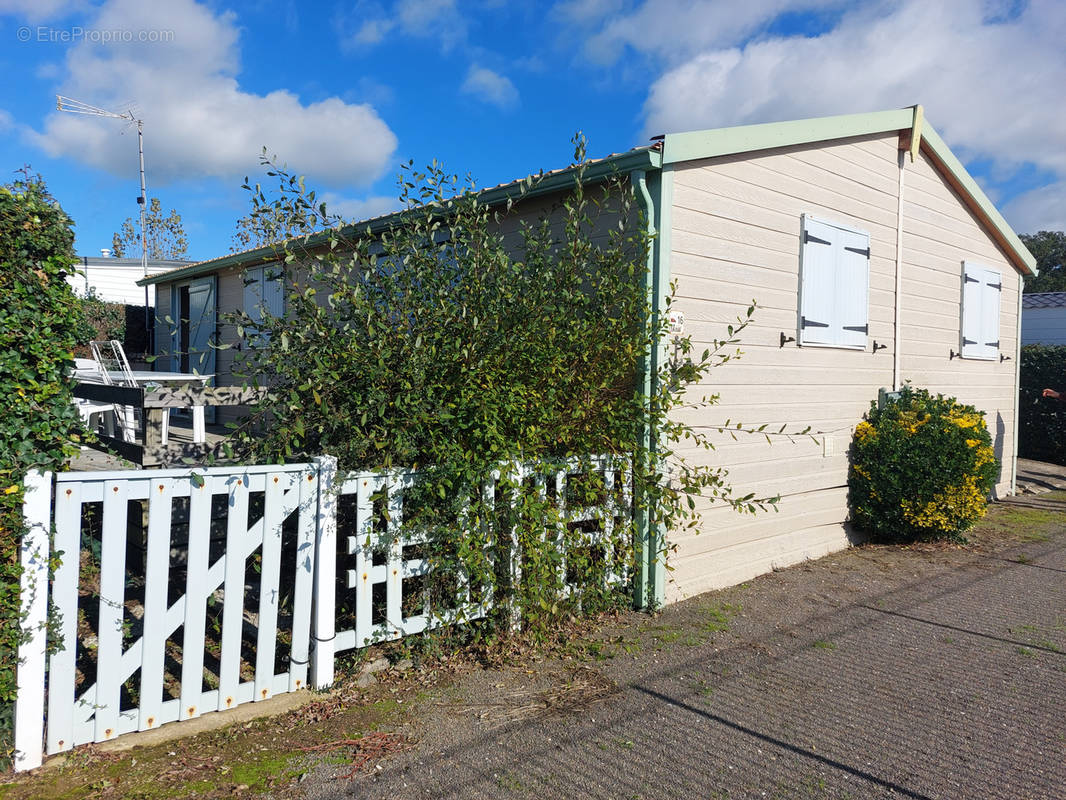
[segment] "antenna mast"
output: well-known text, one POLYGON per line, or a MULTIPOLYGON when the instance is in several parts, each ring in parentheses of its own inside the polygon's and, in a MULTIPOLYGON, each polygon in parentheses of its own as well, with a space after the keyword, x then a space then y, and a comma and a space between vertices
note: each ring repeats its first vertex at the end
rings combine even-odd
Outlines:
MULTIPOLYGON (((132 109, 119 113, 100 108, 68 97, 56 95, 58 111, 125 120, 128 124, 136 124, 138 135, 139 169, 140 179, 140 194, 138 198, 142 251, 141 257, 143 276, 148 277, 148 265, 146 219, 146 185, 143 148, 143 121, 135 116, 132 109)), ((149 292, 147 284, 145 288, 145 332, 149 340, 149 347, 154 353, 154 332, 149 319, 149 292)))

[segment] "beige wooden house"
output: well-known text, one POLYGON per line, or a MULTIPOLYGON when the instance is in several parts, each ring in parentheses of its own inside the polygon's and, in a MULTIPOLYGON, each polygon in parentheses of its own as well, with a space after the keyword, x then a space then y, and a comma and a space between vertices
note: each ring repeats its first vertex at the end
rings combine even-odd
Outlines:
MULTIPOLYGON (((755 322, 742 333, 744 357, 713 371, 713 384, 694 389, 694 399, 717 392, 720 404, 687 412, 690 423, 709 429, 728 420, 812 430, 816 435, 767 443, 762 437, 722 437, 717 451, 689 451, 687 457, 727 468, 737 491, 780 496, 779 512, 748 516, 705 503, 700 532, 643 531, 640 584, 645 605, 671 601, 847 547, 847 452, 852 432, 882 388, 897 389, 905 382, 956 397, 983 410, 1003 468, 994 492, 1009 495, 1015 485, 1021 277, 1034 271, 1035 260, 916 106, 900 110, 665 135, 654 144, 591 163, 584 178, 591 182, 626 175, 656 237, 648 262, 648 284, 661 307, 672 280, 678 285, 674 305, 699 351, 756 300, 755 322), (670 548, 668 572, 657 553, 664 538, 670 548)), ((217 312, 262 303, 283 312, 282 272, 271 249, 263 247, 146 279, 157 287, 159 310, 189 322, 156 335, 176 353, 192 345, 212 358, 214 351, 202 346, 211 335, 227 340, 235 334, 216 328, 217 312)), ((484 192, 487 202, 502 202, 523 192, 518 214, 533 216, 574 181, 571 169, 551 173, 530 193, 518 182, 484 192)), ((195 366, 226 379, 233 350, 195 366)), ((649 369, 649 381, 672 346, 665 340, 649 369)), ((359 226, 378 231, 396 220, 386 216, 359 226)))

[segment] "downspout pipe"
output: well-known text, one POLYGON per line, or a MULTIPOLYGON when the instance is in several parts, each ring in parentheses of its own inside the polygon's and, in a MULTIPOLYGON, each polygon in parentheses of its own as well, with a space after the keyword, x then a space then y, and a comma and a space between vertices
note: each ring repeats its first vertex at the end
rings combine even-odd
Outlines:
POLYGON ((902 338, 901 333, 903 252, 904 199, 905 151, 898 151, 898 190, 894 300, 894 328, 893 333, 894 341, 892 391, 899 391, 901 387, 901 370, 902 338))
MULTIPOLYGON (((655 583, 657 573, 656 564, 661 555, 662 544, 659 540, 657 523, 642 499, 636 511, 636 536, 638 545, 636 556, 636 573, 634 577, 634 606, 650 610, 656 606, 658 592, 655 583)), ((630 183, 645 221, 648 242, 647 265, 645 273, 645 289, 651 311, 648 325, 656 332, 659 327, 659 276, 657 252, 656 206, 648 186, 646 170, 638 169, 630 172, 630 183)), ((640 369, 643 380, 642 391, 648 402, 658 388, 659 348, 657 342, 641 360, 640 369)), ((642 435, 642 447, 653 460, 657 457, 658 433, 647 416, 645 420, 642 435)))

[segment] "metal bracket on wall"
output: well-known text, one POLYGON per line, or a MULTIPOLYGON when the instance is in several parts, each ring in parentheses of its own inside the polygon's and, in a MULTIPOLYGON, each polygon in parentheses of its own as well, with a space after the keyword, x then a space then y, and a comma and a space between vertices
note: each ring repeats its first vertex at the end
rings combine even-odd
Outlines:
POLYGON ((1011 358, 1012 357, 1001 354, 999 358, 1000 362, 1001 363, 1005 361, 1011 360, 1011 358))
POLYGON ((952 349, 950 352, 949 360, 953 360, 954 358, 959 357, 961 358, 962 356, 961 352, 956 352, 952 349))
POLYGON ((872 351, 875 355, 878 350, 887 348, 887 344, 879 344, 875 339, 873 342, 873 349, 872 351))
POLYGON ((780 348, 783 348, 787 343, 795 341, 795 337, 791 337, 787 336, 785 332, 780 332, 780 348))

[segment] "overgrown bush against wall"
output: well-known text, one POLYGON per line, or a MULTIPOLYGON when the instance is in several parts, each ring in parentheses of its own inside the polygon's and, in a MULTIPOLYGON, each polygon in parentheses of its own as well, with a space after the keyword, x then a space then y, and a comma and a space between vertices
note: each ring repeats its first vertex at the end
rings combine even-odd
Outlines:
POLYGON ((959 540, 985 513, 988 498, 1000 469, 982 413, 951 398, 906 386, 897 400, 889 400, 882 409, 873 404, 865 420, 857 426, 852 445, 849 478, 849 503, 853 524, 884 542, 947 538, 959 540))
POLYGON ((1066 403, 1042 397, 1042 390, 1049 387, 1066 395, 1066 346, 1027 345, 1021 348, 1019 414, 1019 457, 1066 465, 1066 403))
POLYGON ((80 301, 83 323, 78 333, 78 342, 74 353, 80 357, 92 357, 87 343, 94 340, 109 340, 113 339, 124 342, 126 331, 126 305, 119 303, 113 303, 98 297, 93 289, 80 301))
POLYGON ((79 305, 65 279, 74 262, 72 223, 38 178, 31 177, 0 187, 0 407, 4 410, 0 417, 0 762, 10 757, 10 714, 15 695, 16 650, 19 643, 19 544, 23 531, 22 510, 24 474, 30 469, 55 470, 75 449, 81 422, 71 400, 71 386, 64 374, 83 323, 79 305))
MULTIPOLYGON (((517 225, 506 214, 481 204, 475 192, 435 166, 423 173, 407 172, 400 189, 408 214, 382 235, 344 238, 335 230, 325 251, 306 256, 298 240, 287 244, 287 306, 284 319, 236 319, 245 342, 241 365, 250 383, 269 376, 271 395, 236 433, 237 448, 263 459, 301 459, 325 452, 339 457, 341 469, 418 468, 425 479, 404 500, 404 525, 428 533, 430 556, 438 574, 459 576, 500 596, 518 593, 527 629, 546 627, 575 602, 563 602, 562 580, 579 586, 584 609, 611 598, 592 597, 605 572, 603 545, 589 546, 578 528, 567 530, 558 541, 558 500, 532 483, 508 484, 508 464, 542 463, 547 470, 568 457, 604 454, 632 460, 638 515, 672 528, 695 523, 693 496, 701 494, 749 512, 772 505, 776 499, 734 496, 724 470, 690 467, 673 449, 684 438, 710 446, 702 432, 668 420, 693 384, 705 383, 712 367, 734 357, 745 318, 700 355, 688 339, 678 340, 652 394, 644 392, 642 365, 665 332, 666 320, 652 317, 646 280, 648 240, 627 179, 586 190, 579 167, 574 190, 550 209, 517 225), (523 583, 513 588, 492 560, 493 545, 513 532, 521 544, 523 583), (503 465, 496 493, 517 500, 517 511, 504 514, 482 502, 481 482, 503 465), (658 450, 644 439, 647 425, 663 433, 658 450), (562 549, 573 552, 565 571, 559 569, 562 549)), ((300 180, 274 168, 285 190, 268 214, 288 209, 326 216, 300 180)), ((596 505, 608 495, 601 481, 593 476, 573 482, 565 501, 596 505)), ((611 548, 632 568, 632 525, 617 526, 611 548)), ((583 163, 580 140, 575 163, 583 163)), ((252 197, 267 203, 257 187, 252 197)))

